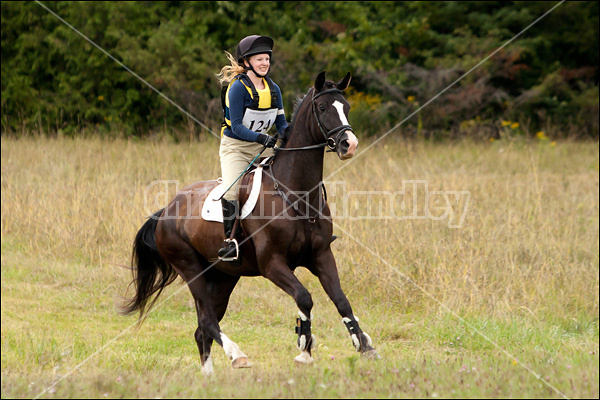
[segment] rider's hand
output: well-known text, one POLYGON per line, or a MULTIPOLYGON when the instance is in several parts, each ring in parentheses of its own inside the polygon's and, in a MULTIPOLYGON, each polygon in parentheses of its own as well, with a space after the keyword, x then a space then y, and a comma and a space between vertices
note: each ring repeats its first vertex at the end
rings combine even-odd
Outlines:
POLYGON ((269 135, 263 134, 259 134, 256 139, 256 142, 263 144, 266 147, 270 148, 274 147, 277 142, 277 138, 269 135))

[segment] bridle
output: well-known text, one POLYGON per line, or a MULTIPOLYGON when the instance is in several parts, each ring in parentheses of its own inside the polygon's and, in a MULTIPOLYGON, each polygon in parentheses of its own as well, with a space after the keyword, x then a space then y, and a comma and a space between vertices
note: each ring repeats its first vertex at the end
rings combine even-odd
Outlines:
MULTIPOLYGON (((307 150, 328 147, 329 151, 336 152, 338 147, 340 136, 347 130, 354 131, 350 125, 341 125, 328 131, 319 118, 316 108, 315 100, 322 95, 333 93, 342 93, 342 89, 332 88, 312 95, 311 102, 312 111, 320 130, 323 135, 325 141, 319 144, 295 148, 277 148, 276 151, 288 151, 307 150)), ((300 198, 294 202, 289 197, 280 187, 271 171, 270 174, 274 184, 274 188, 283 199, 287 203, 300 215, 305 216, 310 224, 314 224, 322 213, 327 201, 327 197, 323 183, 320 181, 319 188, 321 195, 320 208, 314 216, 311 216, 300 209, 298 205, 300 198)))
POLYGON ((331 151, 336 151, 339 140, 340 135, 347 130, 354 131, 350 125, 341 125, 328 131, 324 127, 320 120, 318 115, 316 111, 315 103, 315 99, 325 94, 332 93, 342 93, 342 91, 336 88, 332 88, 321 92, 317 94, 313 95, 311 102, 313 113, 317 121, 319 127, 324 136, 327 145, 331 151), (335 139, 330 136, 335 135, 335 139))
POLYGON ((332 88, 312 95, 311 103, 312 111, 320 130, 324 137, 325 141, 324 143, 296 148, 278 148, 277 151, 284 151, 307 150, 326 147, 326 146, 333 152, 337 151, 340 136, 347 130, 354 132, 350 125, 341 125, 328 131, 321 122, 317 113, 315 103, 315 99, 325 94, 334 93, 343 93, 342 91, 336 88, 332 88), (332 138, 333 134, 336 138, 332 138))

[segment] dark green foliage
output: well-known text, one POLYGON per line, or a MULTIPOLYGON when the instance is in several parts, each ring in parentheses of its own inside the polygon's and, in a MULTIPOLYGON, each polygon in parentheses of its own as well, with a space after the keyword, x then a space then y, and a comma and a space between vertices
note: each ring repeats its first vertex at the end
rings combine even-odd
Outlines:
MULTIPOLYGON (((272 76, 282 89, 287 113, 291 112, 294 100, 306 92, 319 72, 327 69, 329 78, 338 79, 351 70, 353 77, 348 97, 352 105, 351 123, 361 134, 378 134, 398 123, 558 3, 552 2, 44 2, 46 6, 189 113, 216 131, 221 117, 218 82, 215 75, 227 61, 223 51, 234 52, 237 41, 249 34, 265 34, 275 38, 272 76)), ((187 129, 198 135, 203 129, 130 73, 35 2, 1 2, 2 132, 63 132, 72 135, 86 127, 103 134, 146 135, 158 129, 187 129)), ((406 122, 402 131, 406 134, 427 132, 429 136, 466 133, 459 128, 469 121, 494 129, 501 120, 520 121, 525 133, 547 128, 549 124, 580 136, 598 137, 598 2, 566 2, 406 122)))

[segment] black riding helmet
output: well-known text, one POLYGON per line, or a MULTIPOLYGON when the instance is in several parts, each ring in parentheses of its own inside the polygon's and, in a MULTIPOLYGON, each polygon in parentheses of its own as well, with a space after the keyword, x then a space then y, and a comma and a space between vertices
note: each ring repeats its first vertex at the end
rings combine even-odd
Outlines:
POLYGON ((236 52, 236 56, 238 63, 242 64, 244 59, 253 55, 260 54, 267 54, 272 55, 272 51, 274 43, 273 39, 267 36, 252 35, 246 37, 240 41, 237 47, 236 52))

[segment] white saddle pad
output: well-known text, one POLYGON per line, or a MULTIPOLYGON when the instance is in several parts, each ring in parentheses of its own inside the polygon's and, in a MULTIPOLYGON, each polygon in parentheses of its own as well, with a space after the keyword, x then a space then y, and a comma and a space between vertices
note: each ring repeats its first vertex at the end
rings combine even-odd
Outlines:
MULTIPOLYGON (((221 201, 219 199, 227 189, 223 183, 219 183, 208 195, 202 207, 201 216, 205 221, 223 222, 223 217, 221 201)), ((250 172, 255 174, 250 194, 240 213, 242 219, 246 218, 252 211, 256 205, 259 195, 262 181, 263 165, 268 159, 263 161, 256 169, 250 172)))

